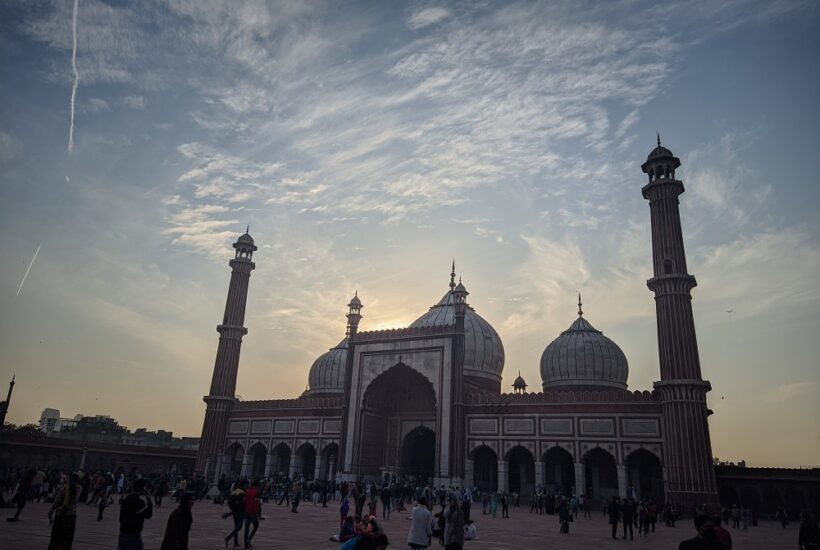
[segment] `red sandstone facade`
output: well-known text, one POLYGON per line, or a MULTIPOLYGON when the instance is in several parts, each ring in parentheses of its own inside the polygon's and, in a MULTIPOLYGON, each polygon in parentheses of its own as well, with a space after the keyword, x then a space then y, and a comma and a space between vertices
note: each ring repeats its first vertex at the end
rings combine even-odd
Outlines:
POLYGON ((647 283, 656 296, 661 378, 652 391, 627 390, 628 363, 621 349, 588 322, 579 304, 578 318, 545 349, 541 364, 543 393, 527 393, 524 379, 516 379, 516 394, 502 394, 500 390, 505 351, 498 335, 467 301, 468 291, 456 278, 453 265, 449 289, 438 303, 406 329, 359 333, 362 303, 356 295, 348 306, 346 338, 316 360, 309 375, 309 389, 297 399, 241 402, 234 398, 249 273, 252 269, 253 240, 245 233, 235 245, 238 256, 231 261, 233 272, 210 393, 205 398, 207 408, 197 469, 212 479, 222 474, 260 477, 278 473, 308 478, 375 479, 394 474, 416 474, 437 484, 477 486, 485 490, 529 492, 539 485, 563 493, 586 494, 596 501, 629 494, 685 505, 713 501, 716 493, 707 418, 706 393, 711 387, 701 377, 690 294, 696 280, 687 273, 677 198, 684 190, 681 182, 673 178, 680 161, 659 144, 642 167, 651 180, 642 190, 651 207, 654 276, 647 283))

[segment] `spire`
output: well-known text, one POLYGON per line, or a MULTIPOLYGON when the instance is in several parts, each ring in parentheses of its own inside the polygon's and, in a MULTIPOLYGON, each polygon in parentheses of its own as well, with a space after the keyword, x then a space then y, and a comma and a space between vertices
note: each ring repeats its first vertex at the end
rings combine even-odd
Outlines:
POLYGON ((249 234, 249 223, 246 227, 246 234, 249 234))
POLYGON ((582 303, 581 294, 579 291, 578 296, 578 314, 579 316, 583 316, 582 303))
POLYGON ((660 147, 661 147, 661 141, 660 137, 659 132, 656 132, 657 138, 657 146, 660 147))
POLYGON ((450 276, 451 278, 449 285, 451 291, 455 288, 456 284, 455 283, 455 263, 453 258, 451 272, 450 276))

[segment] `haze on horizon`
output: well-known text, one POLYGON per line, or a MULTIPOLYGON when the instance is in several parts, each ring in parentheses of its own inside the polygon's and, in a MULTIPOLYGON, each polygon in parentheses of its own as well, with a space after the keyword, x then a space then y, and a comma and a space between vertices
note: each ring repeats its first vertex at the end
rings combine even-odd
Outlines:
POLYGON ((649 215, 640 167, 657 135, 684 163, 678 174, 687 190, 680 200, 690 272, 699 280, 693 298, 704 379, 712 381, 710 428, 715 456, 762 466, 817 466, 820 455, 820 181, 820 28, 816 1, 635 2, 326 2, 78 2, 73 151, 68 153, 73 73, 72 2, 17 1, 0 4, 0 351, 0 389, 18 375, 8 421, 35 423, 44 407, 59 408, 64 416, 109 414, 130 428, 169 429, 180 435, 199 436, 230 272, 231 244, 249 223, 257 244, 237 391, 243 399, 294 398, 304 390, 311 362, 344 336, 346 304, 356 288, 364 304, 362 330, 407 326, 446 292, 451 258, 470 293, 469 303, 498 330, 506 348, 505 389, 520 371, 532 390, 540 391, 539 358, 544 347, 574 320, 581 290, 587 319, 622 347, 630 363, 629 389, 650 389, 659 376, 653 298, 644 281, 652 275, 649 215))

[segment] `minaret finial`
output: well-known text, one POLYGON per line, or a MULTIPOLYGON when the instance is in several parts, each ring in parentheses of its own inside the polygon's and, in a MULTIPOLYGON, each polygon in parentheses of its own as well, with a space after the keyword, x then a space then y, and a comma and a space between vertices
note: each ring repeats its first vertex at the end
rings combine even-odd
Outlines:
POLYGON ((578 315, 581 316, 583 315, 582 304, 581 294, 579 290, 578 297, 578 315))
POLYGON ((660 147, 661 147, 661 141, 660 137, 659 132, 656 132, 657 138, 657 146, 660 147))
POLYGON ((455 280, 455 263, 453 258, 451 272, 450 277, 451 275, 451 280, 449 284, 450 289, 452 290, 456 287, 455 280))

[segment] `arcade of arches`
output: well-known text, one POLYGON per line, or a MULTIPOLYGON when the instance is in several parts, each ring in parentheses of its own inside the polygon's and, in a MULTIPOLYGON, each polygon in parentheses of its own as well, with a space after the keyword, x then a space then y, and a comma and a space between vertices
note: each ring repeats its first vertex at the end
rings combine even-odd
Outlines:
POLYGON ((364 476, 382 476, 388 473, 413 475, 423 479, 436 478, 435 458, 437 445, 435 429, 436 423, 436 396, 432 384, 421 374, 404 364, 398 363, 377 377, 368 387, 364 394, 360 416, 361 423, 357 470, 364 476))
POLYGON ((336 473, 336 458, 339 452, 337 443, 329 443, 319 454, 313 445, 309 443, 304 443, 293 453, 287 443, 278 443, 269 453, 264 444, 257 442, 251 446, 246 451, 240 443, 232 443, 224 453, 222 468, 222 473, 232 476, 241 476, 259 478, 270 476, 275 474, 286 475, 291 478, 303 477, 307 480, 318 479, 332 479, 336 473))
POLYGON ((521 446, 515 446, 506 453, 503 460, 499 461, 496 452, 487 445, 479 445, 470 452, 468 463, 468 479, 482 491, 501 491, 516 492, 523 495, 531 494, 538 485, 552 493, 568 495, 584 493, 595 503, 602 503, 614 496, 632 496, 638 498, 650 498, 658 502, 664 502, 662 468, 659 458, 645 449, 640 449, 627 456, 625 465, 618 465, 613 455, 601 448, 591 449, 585 454, 581 463, 575 463, 571 454, 565 449, 555 446, 546 451, 539 461, 535 461, 531 451, 521 446), (575 484, 580 480, 581 489, 575 484))

